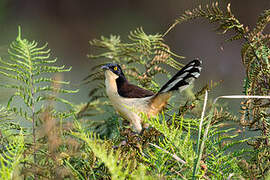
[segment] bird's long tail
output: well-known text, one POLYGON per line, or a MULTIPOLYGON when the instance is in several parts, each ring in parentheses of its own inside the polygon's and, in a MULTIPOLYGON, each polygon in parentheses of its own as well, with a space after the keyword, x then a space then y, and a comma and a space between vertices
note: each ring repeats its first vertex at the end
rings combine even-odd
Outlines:
POLYGON ((200 60, 196 59, 192 61, 191 61, 173 76, 160 90, 151 100, 151 106, 152 112, 150 113, 154 115, 156 114, 165 107, 169 98, 170 98, 172 93, 171 92, 175 90, 181 90, 181 91, 188 87, 193 81, 199 77, 201 70, 202 66, 201 68, 202 63, 200 60))
POLYGON ((200 60, 196 59, 190 62, 185 66, 176 74, 162 87, 158 93, 159 94, 164 93, 175 90, 182 90, 186 88, 196 79, 200 76, 202 62, 200 60))

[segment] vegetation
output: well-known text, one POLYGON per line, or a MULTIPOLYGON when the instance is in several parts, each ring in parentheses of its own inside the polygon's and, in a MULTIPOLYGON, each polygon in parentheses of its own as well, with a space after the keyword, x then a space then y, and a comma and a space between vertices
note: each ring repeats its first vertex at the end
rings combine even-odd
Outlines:
POLYGON ((72 95, 78 90, 68 90, 62 87, 70 84, 62 80, 61 73, 71 71, 63 66, 55 66, 57 59, 52 59, 47 44, 41 46, 35 41, 29 41, 22 38, 20 26, 16 40, 12 42, 8 51, 9 59, 0 59, 0 75, 10 80, 0 83, 2 88, 8 88, 14 92, 6 106, 2 105, 0 109, 0 179, 7 179, 183 179, 260 179, 269 177, 270 169, 270 99, 269 95, 270 73, 270 63, 269 34, 265 34, 263 30, 270 21, 270 10, 266 10, 260 15, 255 28, 250 30, 242 24, 232 13, 229 4, 224 11, 215 3, 210 6, 200 7, 187 11, 176 19, 174 24, 163 34, 148 35, 140 28, 132 31, 128 37, 128 42, 122 42, 119 36, 103 37, 90 41, 90 45, 98 48, 97 54, 87 55, 95 65, 91 73, 84 81, 96 86, 89 93, 89 103, 77 105, 64 99, 61 94, 72 95), (235 35, 228 41, 244 40, 242 47, 242 61, 246 70, 246 77, 243 81, 243 95, 218 97, 213 101, 208 99, 208 94, 218 83, 211 85, 206 85, 194 93, 192 89, 188 89, 189 99, 181 105, 175 102, 170 102, 168 108, 156 118, 148 119, 144 114, 140 115, 152 126, 140 135, 133 132, 125 120, 118 116, 114 111, 104 92, 104 76, 99 67, 108 62, 114 62, 121 63, 128 78, 145 88, 156 92, 160 86, 156 74, 162 74, 164 79, 172 76, 167 69, 180 69, 182 65, 179 61, 184 58, 171 51, 163 38, 177 25, 198 18, 206 19, 211 23, 219 24, 217 30, 224 34, 231 30, 235 35), (234 116, 229 112, 224 110, 224 105, 217 102, 221 98, 241 98, 245 99, 241 104, 241 117, 234 116), (241 138, 242 131, 237 127, 242 127, 250 131, 258 131, 257 135, 245 139, 241 138), (230 126, 231 122, 237 125, 235 129, 230 126))

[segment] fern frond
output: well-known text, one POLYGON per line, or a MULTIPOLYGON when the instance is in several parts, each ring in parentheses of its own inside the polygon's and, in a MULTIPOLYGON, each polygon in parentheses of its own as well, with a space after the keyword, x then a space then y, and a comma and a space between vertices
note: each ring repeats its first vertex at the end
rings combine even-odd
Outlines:
MULTIPOLYGON (((8 180, 12 179, 16 169, 19 165, 22 162, 24 149, 25 149, 24 138, 22 134, 15 136, 9 140, 8 144, 5 144, 4 148, 1 150, 0 157, 0 162, 1 166, 0 171, 0 178, 4 180, 8 180)), ((0 145, 3 146, 4 144, 0 145)))
MULTIPOLYGON (((35 94, 47 91, 53 93, 75 93, 78 91, 67 90, 60 88, 55 88, 50 85, 54 83, 67 85, 69 82, 53 80, 52 78, 44 77, 40 75, 45 74, 66 72, 71 70, 71 68, 65 68, 65 66, 54 66, 50 64, 55 63, 57 59, 50 60, 50 49, 47 49, 48 44, 46 43, 42 46, 38 47, 38 43, 35 41, 30 42, 26 39, 22 39, 21 35, 21 31, 19 27, 19 32, 16 40, 12 42, 8 51, 10 56, 10 62, 0 59, 1 66, 0 67, 0 74, 15 80, 19 83, 13 84, 2 84, 1 87, 10 88, 17 90, 14 95, 10 99, 8 103, 9 108, 15 97, 20 97, 28 108, 31 109, 36 105, 35 103, 45 99, 40 97, 41 95, 38 96, 35 94)), ((68 104, 72 104, 63 100, 59 100, 68 104)))
POLYGON ((58 102, 63 103, 69 106, 74 107, 74 105, 69 101, 63 98, 51 96, 37 96, 36 101, 36 102, 49 101, 54 101, 58 102))
MULTIPOLYGON (((6 107, 16 115, 16 119, 22 126, 31 138, 27 138, 27 144, 32 145, 26 148, 32 153, 30 161, 31 166, 37 166, 42 164, 42 161, 38 161, 38 158, 43 156, 39 153, 45 149, 38 149, 37 143, 40 143, 39 138, 36 132, 38 128, 36 127, 44 122, 43 121, 39 114, 44 112, 45 106, 41 103, 47 102, 47 106, 49 106, 55 102, 60 102, 61 105, 66 104, 60 111, 60 107, 52 110, 52 117, 57 119, 62 124, 63 119, 73 117, 74 119, 73 104, 63 98, 56 96, 60 93, 70 94, 78 91, 68 90, 59 86, 69 84, 69 82, 62 81, 60 76, 58 74, 54 78, 52 73, 58 73, 70 71, 72 68, 65 68, 65 66, 58 66, 54 65, 57 59, 51 59, 51 50, 47 48, 47 43, 41 46, 35 41, 31 42, 21 37, 21 30, 19 26, 19 31, 16 40, 11 43, 8 52, 9 56, 8 60, 4 60, 0 59, 0 74, 13 80, 9 82, 1 82, 0 87, 8 88, 16 91, 11 96, 6 107), (29 126, 29 122, 31 122, 32 126, 29 126), (21 122, 26 120, 28 123, 21 122)), ((38 173, 34 172, 35 180, 38 173)))
MULTIPOLYGON (((79 91, 77 90, 66 90, 61 88, 57 88, 49 86, 43 86, 45 87, 40 87, 34 88, 34 92, 33 90, 34 93, 38 93, 46 91, 52 91, 58 93, 66 93, 70 94, 72 93, 76 93, 79 91)), ((52 82, 56 82, 54 81, 52 80, 52 82)))
POLYGON ((50 57, 47 58, 43 60, 41 60, 37 62, 33 62, 34 65, 46 64, 50 64, 55 63, 57 62, 57 58, 50 60, 47 59, 50 57))
POLYGON ((231 40, 243 38, 243 36, 247 31, 247 29, 236 19, 232 13, 230 8, 230 4, 227 5, 227 9, 222 11, 219 7, 218 2, 215 3, 211 3, 213 4, 210 6, 206 5, 205 9, 201 6, 192 10, 188 10, 183 14, 175 20, 175 22, 168 30, 165 34, 166 34, 175 26, 184 22, 189 21, 193 19, 202 18, 209 20, 212 23, 216 23, 220 24, 216 31, 222 31, 221 33, 225 34, 228 30, 232 30, 235 31, 236 35, 229 39, 231 40))
MULTIPOLYGON (((189 167, 189 169, 191 169, 193 165, 193 163, 195 159, 195 153, 193 145, 194 143, 192 139, 191 138, 191 133, 190 128, 189 128, 187 133, 184 132, 182 128, 182 121, 180 127, 176 127, 176 119, 175 114, 172 118, 172 121, 170 126, 167 124, 163 113, 162 119, 158 116, 155 118, 148 119, 146 115, 142 115, 146 123, 148 123, 153 127, 164 135, 165 139, 160 141, 159 145, 163 144, 165 150, 169 149, 168 152, 172 151, 180 157, 185 161, 184 166, 189 167)), ((167 155, 162 159, 162 162, 166 162, 164 158, 168 158, 168 154, 165 152, 162 153, 167 155)), ((148 162, 151 162, 151 158, 150 161, 148 162)))
POLYGON ((250 39, 254 39, 257 36, 261 34, 262 34, 262 33, 267 25, 270 23, 270 10, 268 9, 264 11, 259 17, 256 24, 254 29, 252 30, 251 34, 252 38, 250 39))
POLYGON ((48 59, 51 55, 49 52, 52 50, 48 49, 47 50, 39 51, 34 52, 34 54, 32 51, 31 55, 34 57, 32 57, 32 61, 41 60, 48 59))
POLYGON ((27 82, 22 78, 24 77, 18 76, 11 74, 1 71, 0 70, 0 74, 6 77, 11 79, 16 80, 23 82, 27 82))
POLYGON ((242 47, 241 52, 242 60, 243 64, 247 67, 247 70, 250 65, 250 63, 251 63, 256 60, 256 56, 255 58, 253 50, 249 43, 245 43, 242 47))
POLYGON ((50 79, 51 78, 39 77, 41 78, 35 79, 33 81, 34 84, 42 83, 46 82, 47 83, 55 83, 59 84, 68 85, 71 83, 68 81, 61 81, 50 79))
POLYGON ((234 128, 226 129, 222 130, 221 131, 219 126, 215 127, 217 128, 212 128, 209 133, 209 138, 206 143, 206 154, 208 154, 205 159, 207 166, 208 171, 216 178, 229 177, 231 173, 232 174, 241 175, 242 171, 238 164, 238 161, 244 153, 246 151, 243 149, 238 149, 234 151, 236 152, 230 152, 230 149, 242 143, 247 142, 250 138, 237 140, 234 139, 240 135, 237 134, 233 135, 234 128))
MULTIPOLYGON (((159 116, 155 117, 157 118, 150 118, 149 120, 145 114, 142 114, 143 119, 152 126, 154 127, 163 134, 170 140, 173 142, 174 140, 179 138, 181 135, 182 134, 181 131, 178 130, 178 128, 174 128, 173 126, 169 127, 166 122, 164 114, 162 114, 162 116, 161 120, 159 116)), ((173 121, 175 120, 175 117, 173 117, 173 121)), ((171 123, 173 124, 175 123, 171 123)))
MULTIPOLYGON (((48 44, 49 43, 46 43, 42 46, 41 47, 37 47, 38 45, 39 44, 35 41, 33 41, 31 47, 32 47, 30 51, 32 53, 36 53, 37 51, 37 53, 47 48, 48 44)), ((49 50, 48 54, 50 52, 49 50)))
POLYGON ((120 158, 120 151, 113 152, 112 148, 108 148, 108 144, 107 146, 106 143, 96 137, 95 134, 91 133, 85 133, 81 127, 80 124, 76 123, 76 125, 78 132, 71 132, 71 134, 77 138, 81 139, 89 147, 96 157, 100 159, 105 165, 108 169, 111 175, 112 180, 113 179, 125 179, 130 177, 139 178, 144 178, 140 176, 141 174, 145 175, 145 173, 143 172, 139 172, 137 171, 142 170, 146 168, 139 167, 139 169, 134 171, 130 171, 129 166, 130 166, 130 162, 126 162, 125 163, 124 158, 120 158), (106 149, 110 149, 109 151, 106 149))
POLYGON ((36 76, 37 76, 43 73, 56 73, 67 72, 71 70, 71 67, 67 69, 65 69, 65 65, 59 67, 55 66, 37 66, 34 70, 33 75, 36 76))
POLYGON ((9 112, 7 108, 1 105, 0 106, 0 121, 2 121, 9 117, 11 114, 11 113, 10 110, 9 112))

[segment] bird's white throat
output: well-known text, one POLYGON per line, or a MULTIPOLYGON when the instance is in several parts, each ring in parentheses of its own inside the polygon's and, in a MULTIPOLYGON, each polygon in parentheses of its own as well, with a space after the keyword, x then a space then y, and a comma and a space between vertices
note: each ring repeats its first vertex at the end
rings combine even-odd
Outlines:
POLYGON ((109 97, 110 99, 111 97, 112 96, 118 95, 116 80, 119 76, 109 70, 106 70, 105 73, 105 80, 106 92, 109 97))

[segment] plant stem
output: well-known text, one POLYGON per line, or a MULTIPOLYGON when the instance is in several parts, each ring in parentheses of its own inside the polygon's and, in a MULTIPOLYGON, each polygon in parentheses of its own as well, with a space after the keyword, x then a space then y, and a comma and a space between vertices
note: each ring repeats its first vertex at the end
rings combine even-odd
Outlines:
POLYGON ((200 122, 198 135, 197 144, 196 152, 198 155, 199 151, 199 146, 201 134, 203 121, 206 108, 207 101, 208 97, 208 92, 206 89, 205 94, 203 109, 200 122))
MULTIPOLYGON (((204 143, 206 139, 207 133, 208 135, 208 131, 210 124, 211 120, 209 120, 207 127, 207 128, 203 137, 201 144, 200 145, 200 140, 202 128, 204 117, 206 109, 207 102, 208 96, 208 92, 206 89, 205 94, 204 103, 202 113, 200 122, 198 135, 197 144, 196 152, 198 157, 197 158, 195 164, 194 163, 193 175, 192 179, 195 179, 195 176, 198 170, 199 164, 201 159, 204 146, 204 143)), ((213 106, 212 109, 214 109, 213 106)))
POLYGON ((34 110, 34 106, 32 106, 32 129, 33 137, 33 141, 34 155, 33 153, 34 160, 34 164, 36 161, 36 140, 35 127, 35 123, 34 110))
POLYGON ((166 150, 161 148, 161 147, 158 146, 152 143, 148 143, 151 145, 159 149, 168 154, 172 157, 179 162, 183 164, 186 164, 186 162, 180 158, 175 154, 172 154, 166 150))
MULTIPOLYGON (((220 96, 214 99, 211 109, 209 113, 208 121, 207 123, 200 147, 198 155, 198 157, 195 162, 193 171, 193 175, 192 179, 194 180, 196 179, 195 177, 198 170, 198 169, 202 155, 204 149, 204 145, 206 141, 208 133, 212 119, 214 115, 214 111, 216 104, 216 102, 220 99, 239 99, 243 98, 244 99, 248 99, 252 98, 253 99, 270 99, 270 96, 255 96, 237 95, 230 95, 226 96, 220 96)), ((205 109, 203 109, 201 121, 202 121, 203 117, 204 117, 204 113, 205 109)), ((206 100, 203 102, 206 103, 206 100)), ((207 97, 206 95, 205 97, 207 97)), ((198 147, 197 148, 198 150, 198 147)))
MULTIPOLYGON (((32 65, 30 57, 30 53, 28 50, 29 55, 28 58, 29 56, 28 62, 29 60, 30 68, 30 83, 31 95, 30 100, 31 98, 31 107, 32 123, 32 127, 33 143, 33 157, 34 163, 35 165, 37 161, 36 152, 36 136, 35 123, 36 125, 35 118, 35 107, 34 90, 33 74, 32 71, 32 65)), ((34 174, 34 179, 37 180, 37 177, 35 171, 34 174)))
POLYGON ((263 131, 264 136, 266 136, 265 141, 266 146, 270 145, 269 144, 269 141, 267 135, 267 129, 266 125, 267 127, 265 120, 265 119, 262 121, 263 131))
MULTIPOLYGON (((36 155, 36 139, 35 124, 36 124, 35 119, 35 108, 34 103, 35 105, 34 100, 34 91, 33 76, 31 72, 31 80, 30 78, 31 82, 30 81, 31 85, 31 102, 32 102, 31 106, 33 107, 31 107, 32 113, 31 111, 32 115, 32 125, 33 141, 33 155, 34 163, 35 165, 37 161, 35 160, 37 160, 36 155)), ((34 179, 37 180, 37 177, 35 171, 34 174, 34 179)))

